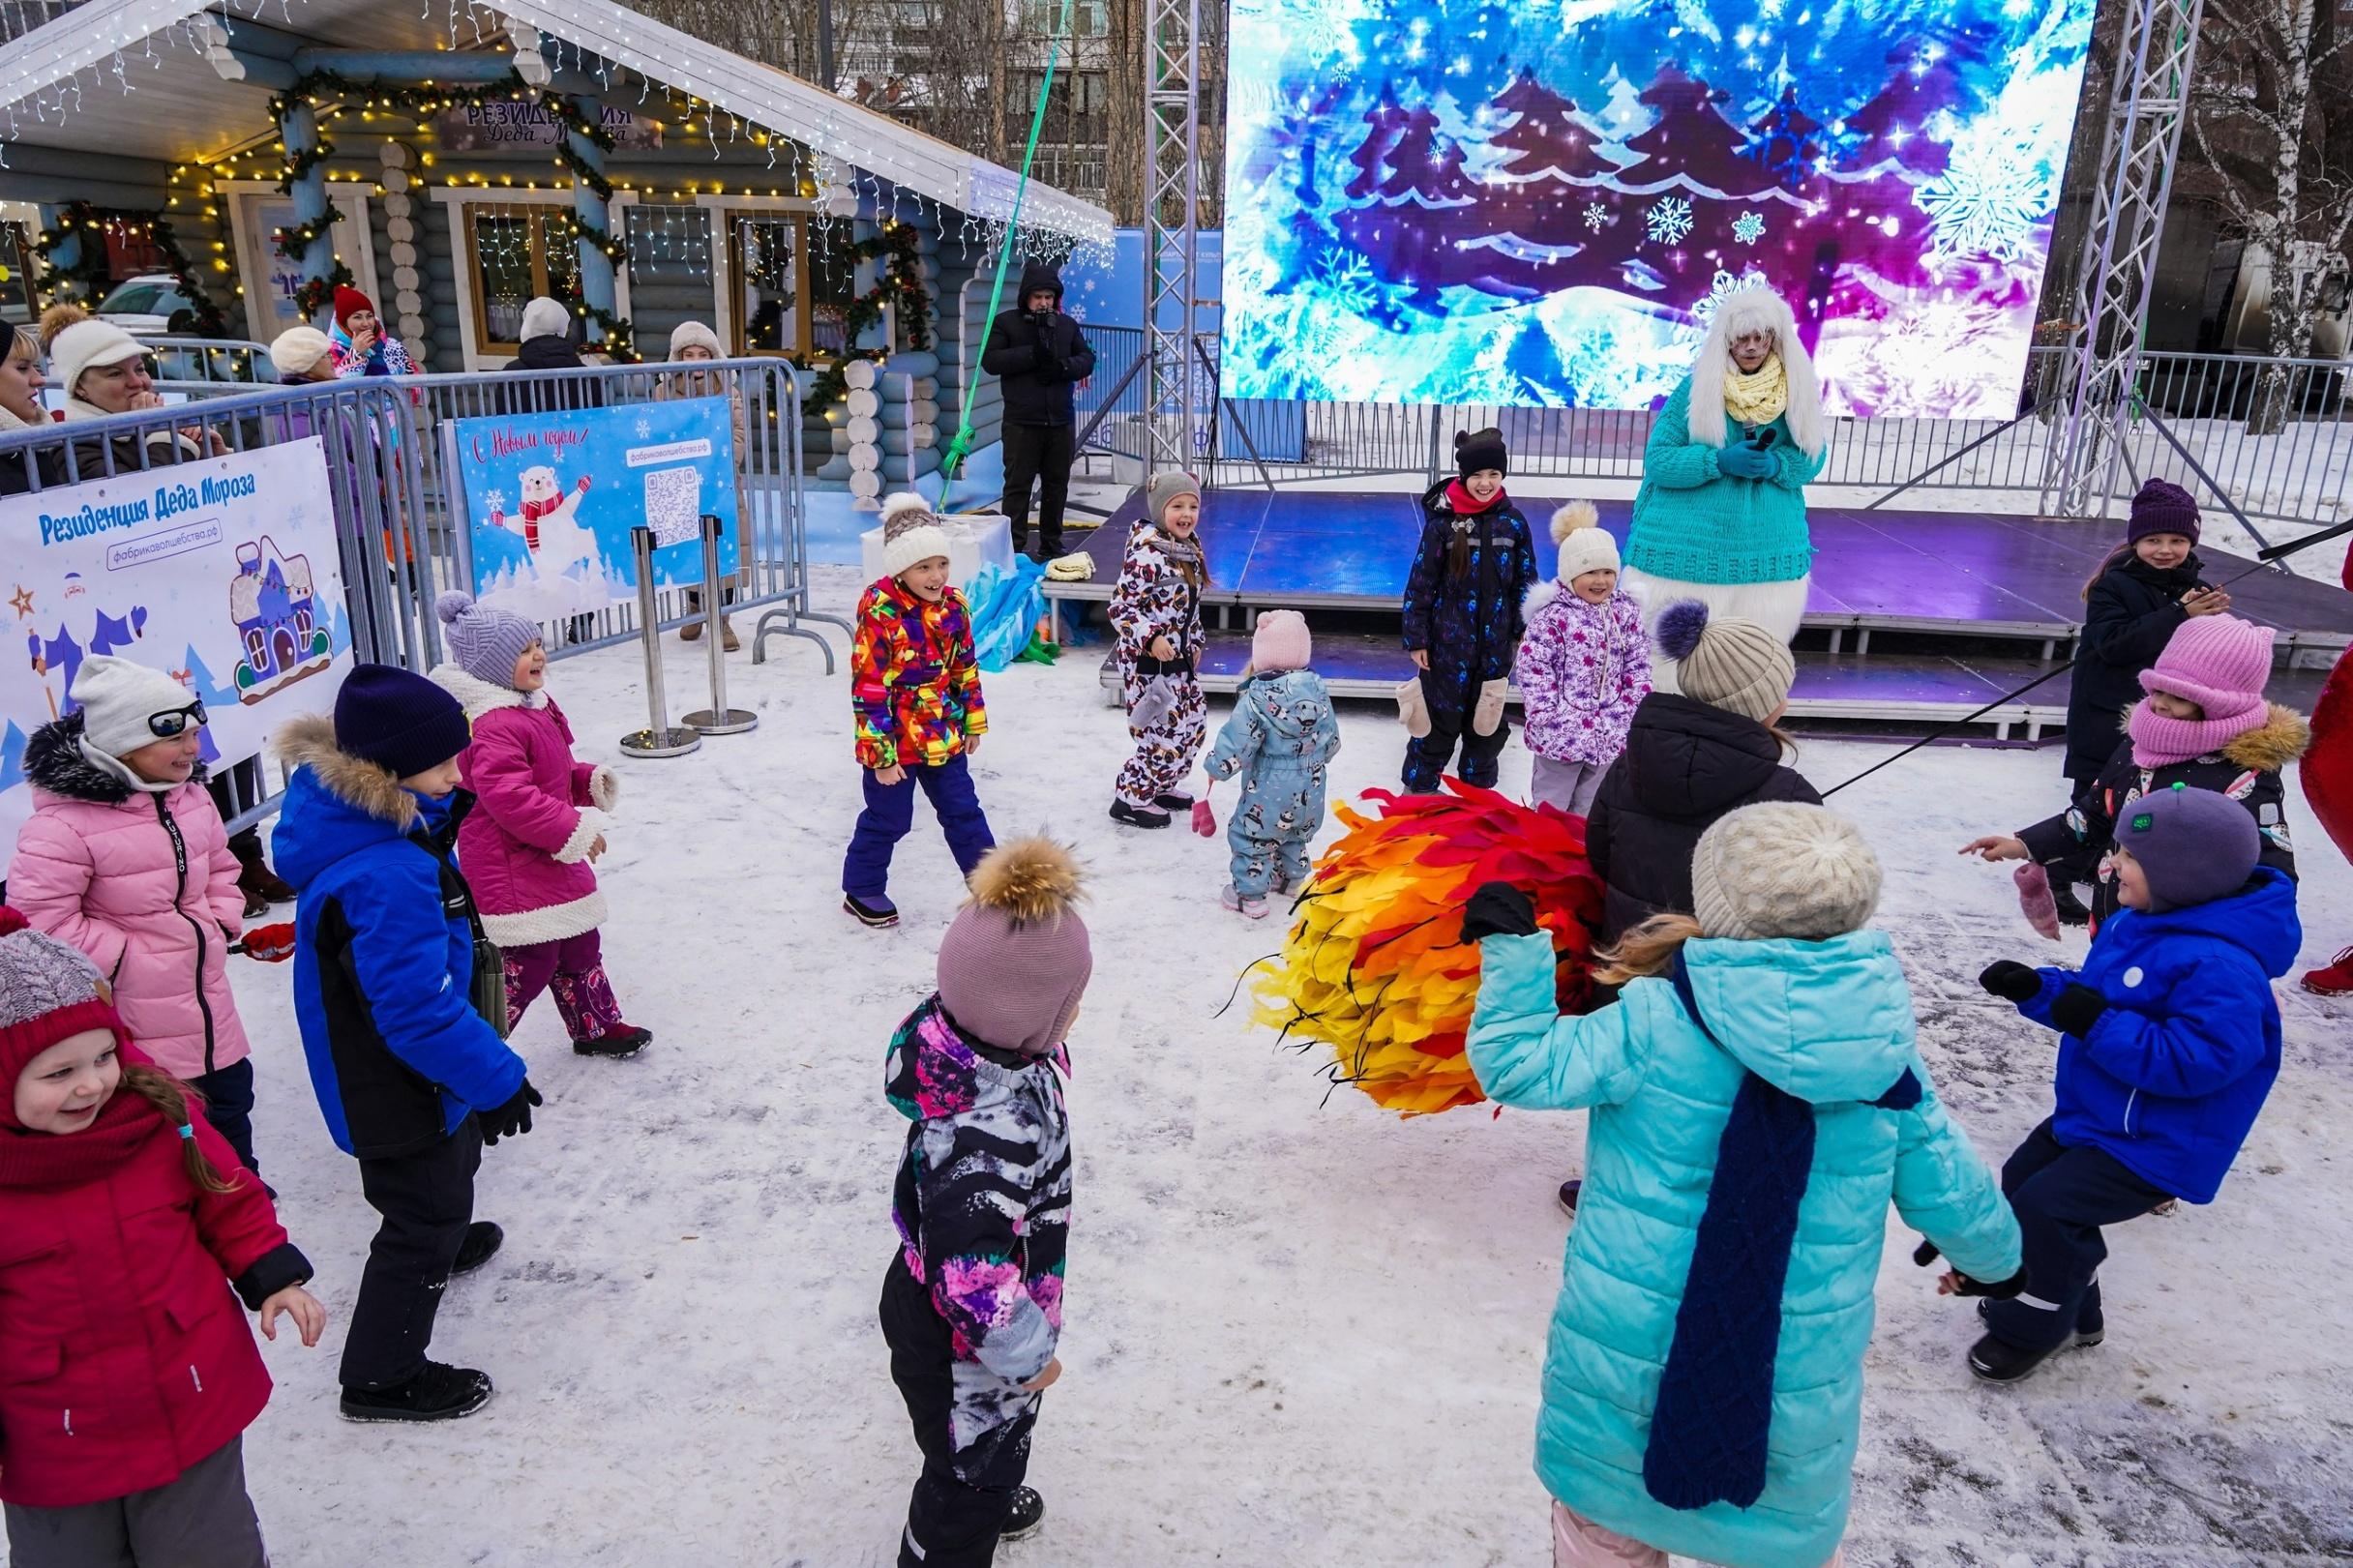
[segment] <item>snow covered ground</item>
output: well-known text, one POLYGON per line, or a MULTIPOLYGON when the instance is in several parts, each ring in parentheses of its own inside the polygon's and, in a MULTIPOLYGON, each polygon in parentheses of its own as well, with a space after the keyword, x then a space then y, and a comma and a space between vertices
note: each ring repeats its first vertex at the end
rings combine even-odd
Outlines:
MULTIPOLYGON (((372 1219, 313 1109, 280 968, 242 965, 235 981, 259 1065, 258 1147, 336 1320, 322 1347, 265 1346, 280 1391, 248 1441, 253 1490, 278 1563, 859 1567, 889 1562, 915 1459, 874 1318, 891 1245, 887 1194, 905 1125, 879 1096, 881 1049, 897 1021, 926 991, 936 941, 961 889, 925 813, 899 859, 900 930, 872 933, 838 911, 837 869, 856 805, 844 674, 824 677, 814 646, 777 638, 771 665, 734 661, 732 695, 762 725, 671 761, 623 760, 613 742, 644 718, 634 647, 559 663, 551 676, 588 754, 623 777, 622 824, 601 868, 614 906, 606 952, 628 1012, 659 1037, 635 1062, 577 1061, 544 1002, 518 1035, 548 1102, 531 1135, 487 1152, 478 1211, 507 1227, 506 1251, 448 1292, 434 1352, 492 1372, 500 1392, 481 1416, 430 1431, 350 1426, 336 1419, 335 1359, 372 1219)), ((1103 813, 1125 735, 1086 654, 988 678, 993 728, 976 769, 998 833, 1046 828, 1075 842, 1094 870, 1096 973, 1073 1045, 1078 1180, 1063 1381, 1046 1403, 1031 1473, 1052 1510, 1044 1535, 999 1553, 1005 1568, 1195 1565, 1468 1568, 1546 1562, 1544 1496, 1529 1466, 1541 1349, 1564 1229, 1552 1188, 1577 1169, 1583 1118, 1473 1110, 1400 1123, 1219 1005, 1279 933, 1217 908, 1223 843, 1116 829, 1103 813)), ((2341 1136, 2353 1119, 2353 1011, 2287 990, 2287 1069, 2219 1204, 2127 1227, 2104 1272, 2111 1338, 2007 1392, 1975 1385, 1961 1360, 1976 1321, 1909 1262, 1910 1234, 1891 1228, 1848 1561, 1856 1568, 2280 1568, 2353 1556, 2353 1349, 2338 1270, 2353 1249, 2353 1194, 2341 1136)), ((1837 798, 1866 825, 1889 869, 1884 914, 1913 975, 1929 1066, 1983 1153, 1994 1162, 2047 1109, 2052 1038, 1976 990, 1981 964, 2044 949, 2017 916, 2007 873, 1954 856, 1978 831, 2013 828, 2060 803, 2056 752, 1927 752, 1837 798)), ((2306 834, 2308 964, 2353 938, 2353 874, 2314 830, 2306 834)), ((1349 712, 1336 791, 1392 783, 1403 736, 1387 713, 1349 712)), ((1825 787, 1885 754, 1886 747, 1808 742, 1799 765, 1825 787)), ((671 713, 700 704, 700 650, 670 645, 671 713)), ((825 599, 847 604, 849 574, 827 569, 825 599)), ((1524 789, 1529 759, 1513 746, 1504 782, 1524 789)))

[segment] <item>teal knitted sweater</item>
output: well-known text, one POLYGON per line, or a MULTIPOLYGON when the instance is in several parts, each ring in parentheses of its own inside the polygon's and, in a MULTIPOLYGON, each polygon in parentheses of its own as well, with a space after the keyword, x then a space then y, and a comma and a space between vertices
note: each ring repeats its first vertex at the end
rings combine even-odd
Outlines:
POLYGON ((1687 376, 1658 413, 1646 450, 1643 481, 1633 510, 1624 565, 1661 578, 1720 585, 1786 581, 1807 576, 1813 556, 1802 488, 1818 474, 1828 454, 1809 458, 1793 441, 1785 414, 1773 420, 1775 473, 1765 480, 1728 478, 1716 469, 1717 449, 1693 441, 1686 421, 1692 380, 1687 376))

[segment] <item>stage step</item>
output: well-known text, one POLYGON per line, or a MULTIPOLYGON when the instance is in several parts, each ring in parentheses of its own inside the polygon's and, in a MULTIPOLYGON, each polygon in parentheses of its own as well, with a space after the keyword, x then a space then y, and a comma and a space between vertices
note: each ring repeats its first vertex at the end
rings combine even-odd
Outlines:
MULTIPOLYGON (((1886 651, 1865 656, 1799 650, 1790 717, 1798 728, 1821 733, 1843 725, 1868 725, 1875 736, 1909 739, 1971 714, 2054 668, 2037 661, 1886 651)), ((1397 686, 1415 673, 1415 667, 1393 635, 1319 632, 1315 638, 1315 668, 1336 698, 1392 699, 1397 686)), ((2040 744, 2062 735, 2072 670, 2064 666, 2044 684, 1981 715, 1953 738, 1980 743, 2040 744)), ((1211 694, 1230 695, 1238 688, 1251 651, 1247 634, 1211 631, 1197 662, 1203 687, 1211 694)), ((2326 677, 2325 670, 2276 670, 2269 689, 2273 699, 2308 714, 2326 677)), ((1117 664, 1106 656, 1101 684, 1117 702, 1117 664)))

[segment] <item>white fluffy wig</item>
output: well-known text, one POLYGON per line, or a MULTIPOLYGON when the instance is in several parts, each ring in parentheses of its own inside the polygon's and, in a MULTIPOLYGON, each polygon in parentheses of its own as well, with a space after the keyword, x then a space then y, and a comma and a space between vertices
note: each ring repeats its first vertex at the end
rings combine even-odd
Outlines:
POLYGON ((1793 439, 1810 459, 1822 453, 1827 436, 1816 371, 1799 338, 1792 311, 1774 291, 1759 282, 1727 294, 1715 311, 1694 366, 1687 419, 1689 435, 1695 442, 1722 449, 1728 437, 1723 383, 1732 365, 1730 346, 1734 339, 1758 330, 1772 333, 1787 381, 1787 418, 1793 439))

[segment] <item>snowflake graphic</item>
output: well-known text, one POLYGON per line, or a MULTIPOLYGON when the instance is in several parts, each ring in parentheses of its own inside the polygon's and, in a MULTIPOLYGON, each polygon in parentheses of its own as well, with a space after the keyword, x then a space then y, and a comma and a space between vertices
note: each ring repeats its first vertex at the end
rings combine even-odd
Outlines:
POLYGON ((640 415, 635 422, 634 430, 638 440, 647 440, 651 438, 652 427, 650 420, 640 415))
POLYGON ((2018 144, 1981 143, 1964 148, 1956 145, 1946 172, 1919 192, 1918 203, 1929 215, 1933 227, 1932 254, 1940 260, 1959 255, 1983 254, 1997 261, 2009 261, 2024 248, 2031 232, 2048 204, 2048 182, 2042 167, 2028 149, 2018 144))
POLYGON ((1654 243, 1675 244, 1688 236, 1693 226, 1692 205, 1687 198, 1666 195, 1645 213, 1646 235, 1654 243))
POLYGON ((503 511, 507 504, 507 497, 503 491, 494 489, 486 492, 483 498, 488 507, 494 512, 503 511))
POLYGON ((1590 231, 1598 231, 1608 220, 1607 210, 1600 202, 1596 201, 1589 204, 1584 210, 1583 219, 1590 231))
POLYGON ((1691 324, 1679 330, 1678 336, 1685 341, 1695 341, 1706 335, 1715 313, 1729 295, 1747 288, 1771 288, 1771 283, 1761 270, 1750 265, 1738 278, 1724 268, 1714 271, 1709 292, 1693 303, 1689 311, 1691 324))
POLYGON ((1765 231, 1766 223, 1762 216, 1752 210, 1742 213, 1733 223, 1733 233, 1736 241, 1744 246, 1753 246, 1765 231))
POLYGON ((1318 263, 1317 277, 1330 302, 1354 314, 1364 315, 1380 304, 1381 290, 1366 259, 1361 254, 1354 254, 1332 248, 1325 251, 1318 263))

